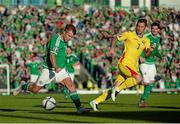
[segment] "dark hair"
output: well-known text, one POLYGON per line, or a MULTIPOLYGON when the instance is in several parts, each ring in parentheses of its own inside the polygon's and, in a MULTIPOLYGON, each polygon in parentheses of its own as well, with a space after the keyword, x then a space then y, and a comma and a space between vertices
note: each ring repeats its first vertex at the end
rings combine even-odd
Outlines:
POLYGON ((71 24, 67 24, 65 28, 65 31, 72 31, 74 35, 76 34, 76 30, 75 26, 71 24))
POLYGON ((160 30, 160 24, 158 22, 154 22, 151 24, 151 29, 153 26, 157 26, 160 30))
POLYGON ((142 18, 137 21, 137 25, 139 23, 144 23, 146 27, 147 25, 147 20, 143 18, 142 18))

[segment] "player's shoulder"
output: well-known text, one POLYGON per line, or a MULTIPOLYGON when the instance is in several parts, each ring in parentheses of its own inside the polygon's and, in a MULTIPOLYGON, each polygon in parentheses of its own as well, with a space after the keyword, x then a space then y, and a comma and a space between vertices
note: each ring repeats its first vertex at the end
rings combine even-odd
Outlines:
POLYGON ((137 31, 128 31, 128 35, 132 37, 137 37, 138 36, 136 32, 137 31))
POLYGON ((153 35, 150 33, 151 32, 145 34, 146 37, 151 37, 153 35))
POLYGON ((121 36, 128 37, 134 37, 134 32, 130 31, 126 31, 124 32, 123 32, 121 36))
POLYGON ((122 35, 131 34, 133 32, 129 31, 125 31, 121 33, 122 35))
POLYGON ((60 36, 58 34, 53 34, 51 40, 55 40, 60 36))
POLYGON ((143 39, 147 42, 150 42, 150 40, 148 36, 144 35, 143 39))
POLYGON ((132 35, 136 34, 135 31, 126 31, 126 33, 132 35))

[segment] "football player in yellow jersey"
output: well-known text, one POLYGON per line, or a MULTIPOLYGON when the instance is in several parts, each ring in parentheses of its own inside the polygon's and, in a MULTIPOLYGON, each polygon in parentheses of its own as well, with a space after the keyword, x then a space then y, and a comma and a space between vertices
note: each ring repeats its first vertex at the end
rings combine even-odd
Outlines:
POLYGON ((128 31, 121 34, 123 35, 119 35, 114 37, 112 42, 112 46, 110 50, 110 54, 113 55, 115 55, 114 48, 116 41, 123 41, 124 43, 124 50, 122 55, 120 59, 119 60, 118 67, 120 71, 120 73, 117 77, 115 81, 114 85, 112 89, 108 89, 103 92, 104 93, 92 101, 90 103, 91 108, 92 107, 94 111, 97 111, 97 106, 98 104, 103 102, 111 97, 113 101, 115 101, 115 97, 120 91, 134 86, 140 83, 142 78, 138 71, 139 69, 139 59, 142 52, 144 51, 146 57, 150 56, 151 52, 154 48, 152 47, 151 49, 150 45, 150 41, 145 35, 144 37, 144 32, 147 25, 147 20, 145 19, 139 19, 136 25, 136 30, 132 32, 128 31))

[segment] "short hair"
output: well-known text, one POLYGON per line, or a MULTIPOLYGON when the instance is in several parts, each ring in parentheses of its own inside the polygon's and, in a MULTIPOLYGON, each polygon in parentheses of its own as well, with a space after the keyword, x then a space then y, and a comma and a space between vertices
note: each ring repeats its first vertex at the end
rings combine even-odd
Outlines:
POLYGON ((153 26, 157 26, 160 30, 160 24, 158 22, 154 22, 151 24, 151 29, 153 26))
POLYGON ((142 18, 137 21, 137 25, 139 23, 144 23, 146 27, 147 25, 147 20, 143 18, 142 18))
POLYGON ((75 26, 71 24, 67 24, 65 28, 65 31, 72 31, 74 35, 76 34, 76 30, 75 26))

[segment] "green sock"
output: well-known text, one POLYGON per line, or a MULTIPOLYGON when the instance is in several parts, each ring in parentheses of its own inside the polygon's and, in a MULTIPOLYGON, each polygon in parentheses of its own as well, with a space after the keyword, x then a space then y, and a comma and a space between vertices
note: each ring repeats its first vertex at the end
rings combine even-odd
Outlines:
POLYGON ((25 83, 22 87, 22 90, 27 91, 28 91, 29 85, 29 83, 25 83))
POLYGON ((68 94, 68 89, 64 86, 63 85, 63 90, 64 98, 66 98, 67 100, 68 94))
POLYGON ((153 87, 153 85, 148 85, 146 86, 145 87, 144 92, 142 96, 141 95, 141 100, 145 101, 145 99, 146 101, 153 87))
POLYGON ((77 109, 81 108, 81 104, 80 99, 76 91, 71 93, 70 92, 70 97, 74 103, 77 109))

